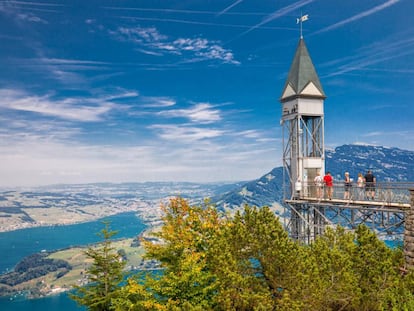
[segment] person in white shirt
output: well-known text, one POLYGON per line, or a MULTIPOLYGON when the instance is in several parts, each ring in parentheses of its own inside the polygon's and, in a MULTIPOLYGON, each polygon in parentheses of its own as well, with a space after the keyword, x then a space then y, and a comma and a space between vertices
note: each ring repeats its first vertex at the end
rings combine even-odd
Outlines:
POLYGON ((320 199, 323 197, 323 184, 324 186, 323 178, 320 173, 321 172, 317 172, 317 174, 315 178, 314 179, 314 183, 316 190, 316 196, 319 200, 320 199))

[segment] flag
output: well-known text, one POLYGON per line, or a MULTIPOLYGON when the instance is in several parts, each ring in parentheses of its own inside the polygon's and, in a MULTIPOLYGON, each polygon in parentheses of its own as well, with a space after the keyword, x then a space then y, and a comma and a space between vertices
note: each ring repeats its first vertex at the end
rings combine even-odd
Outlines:
POLYGON ((305 16, 304 14, 301 18, 297 18, 297 25, 299 22, 303 22, 309 19, 309 17, 307 13, 305 16))

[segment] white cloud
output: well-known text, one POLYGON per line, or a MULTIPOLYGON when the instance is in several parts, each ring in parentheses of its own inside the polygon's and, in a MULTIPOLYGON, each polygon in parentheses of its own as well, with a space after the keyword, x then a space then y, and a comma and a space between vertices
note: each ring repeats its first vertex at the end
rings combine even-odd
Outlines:
POLYGON ((236 37, 237 38, 238 38, 256 29, 261 27, 266 24, 291 12, 296 11, 300 8, 310 3, 316 1, 314 0, 301 0, 294 3, 280 9, 271 14, 266 17, 259 23, 258 23, 236 37))
POLYGON ((142 101, 144 102, 143 107, 155 108, 166 107, 170 107, 176 105, 176 101, 173 99, 166 97, 144 97, 142 101))
POLYGON ((202 58, 211 59, 215 59, 224 61, 225 63, 240 64, 240 62, 234 60, 234 57, 232 53, 226 50, 220 46, 218 45, 213 45, 208 48, 208 49, 197 51, 196 56, 201 56, 202 58))
POLYGON ((137 43, 150 43, 165 40, 167 39, 167 36, 160 34, 155 27, 151 27, 145 28, 137 27, 133 28, 120 27, 115 31, 110 33, 119 36, 117 37, 125 40, 130 41, 137 43))
POLYGON ((230 10, 230 9, 234 7, 243 1, 244 0, 237 0, 237 1, 228 6, 217 14, 219 16, 225 13, 230 10))
POLYGON ((48 122, 41 122, 34 120, 26 120, 22 118, 14 118, 0 117, 0 122, 5 125, 5 126, 0 129, 0 145, 8 146, 6 145, 8 144, 12 145, 27 142, 28 144, 35 143, 49 142, 54 140, 61 141, 70 141, 73 137, 82 133, 82 129, 78 127, 70 126, 64 121, 52 120, 48 120, 48 122))
POLYGON ((216 130, 177 126, 159 126, 153 127, 162 131, 165 140, 156 140, 152 142, 126 146, 82 144, 75 141, 69 142, 56 137, 48 137, 30 134, 26 136, 20 135, 18 139, 12 135, 0 135, 0 173, 2 177, 0 181, 0 187, 8 187, 63 183, 86 183, 107 181, 112 182, 143 181, 189 181, 202 182, 232 180, 246 180, 256 178, 267 172, 277 164, 274 159, 278 152, 271 143, 269 149, 264 145, 254 147, 248 144, 229 143, 225 144, 211 142, 210 138, 217 137, 223 134, 221 130, 216 130))
MULTIPOLYGON (((63 65, 61 66, 68 65, 72 65, 77 67, 74 68, 78 68, 77 66, 86 65, 90 66, 101 65, 106 65, 109 63, 105 62, 100 62, 88 60, 69 59, 55 58, 49 58, 43 57, 38 59, 42 64, 63 65)), ((31 62, 34 60, 30 60, 31 62)))
POLYGON ((390 60, 414 54, 414 40, 412 37, 399 39, 395 37, 390 37, 370 45, 365 46, 353 55, 327 62, 328 63, 323 64, 324 67, 333 67, 332 73, 325 76, 326 77, 335 76, 350 72, 361 70, 367 70, 370 66, 390 61, 390 60))
POLYGON ((236 135, 248 138, 251 138, 256 139, 261 137, 261 134, 256 130, 247 130, 243 131, 236 133, 236 135))
POLYGON ((163 53, 155 51, 148 50, 140 48, 137 48, 136 51, 137 51, 144 54, 155 56, 163 56, 163 53))
POLYGON ((133 147, 117 149, 103 146, 87 146, 79 144, 72 144, 68 145, 55 141, 26 141, 18 144, 14 143, 6 147, 0 146, 0 159, 4 165, 0 170, 2 177, 0 182, 1 186, 61 183, 86 182, 97 182, 101 180, 126 181, 133 179, 134 174, 139 181, 140 175, 140 165, 143 159, 150 167, 154 167, 158 164, 156 160, 151 162, 152 150, 146 147, 133 147), (115 178, 110 176, 116 174, 115 178), (131 161, 136 161, 132 165, 131 161))
POLYGON ((62 5, 60 4, 46 3, 38 2, 12 1, 0 1, 0 12, 3 12, 12 16, 18 21, 22 22, 39 23, 47 24, 49 23, 32 12, 40 12, 57 13, 62 5))
MULTIPOLYGON (((89 60, 73 59, 41 57, 25 58, 17 58, 9 57, 11 58, 7 61, 14 66, 25 71, 34 72, 34 77, 46 77, 47 79, 51 78, 57 80, 65 86, 69 85, 70 86, 76 85, 77 87, 86 85, 95 79, 100 78, 96 73, 93 78, 88 78, 82 73, 94 71, 96 72, 105 71, 107 72, 112 63, 89 60)), ((37 43, 32 45, 36 54, 42 55, 46 53, 37 43)), ((117 73, 111 72, 111 76, 117 73)))
POLYGON ((161 138, 166 140, 173 141, 180 143, 193 143, 201 140, 214 138, 222 136, 225 132, 219 129, 213 129, 197 127, 182 125, 166 125, 156 124, 149 127, 158 131, 161 138))
MULTIPOLYGON (((140 17, 134 16, 136 17, 122 17, 129 20, 132 19, 137 21, 152 22, 175 23, 187 24, 192 25, 199 25, 220 27, 239 28, 244 29, 248 29, 252 27, 250 25, 240 24, 221 23, 213 22, 204 22, 191 20, 179 19, 167 18, 145 17, 140 17)), ((250 12, 233 12, 225 14, 236 16, 258 16, 265 15, 264 13, 250 12)), ((297 28, 289 27, 262 26, 260 26, 261 29, 278 30, 297 30, 297 28)), ((215 15, 218 13, 211 11, 212 12, 207 11, 203 11, 202 15, 203 14, 208 14, 215 15)), ((198 11, 191 11, 189 10, 184 12, 194 14, 201 13, 198 11)), ((154 11, 164 11, 160 10, 154 9, 154 11)), ((174 11, 180 11, 179 9, 174 11)))
POLYGON ((163 111, 158 113, 158 115, 168 117, 175 117, 186 118, 190 120, 191 122, 205 124, 216 122, 221 120, 220 111, 221 110, 215 109, 214 110, 212 105, 208 103, 198 103, 193 106, 187 109, 181 109, 169 110, 163 111))
POLYGON ((388 137, 392 139, 395 139, 396 137, 400 137, 407 140, 413 140, 410 138, 414 138, 413 133, 413 131, 409 130, 402 130, 400 131, 374 131, 368 132, 362 135, 362 136, 367 137, 378 137, 382 138, 384 137, 388 137))
POLYGON ((373 8, 363 12, 357 14, 351 17, 339 22, 325 28, 315 33, 316 34, 326 32, 337 28, 365 17, 369 16, 387 8, 401 1, 399 0, 390 0, 386 2, 373 8))
POLYGON ((165 53, 172 55, 178 55, 191 58, 197 57, 197 61, 214 60, 221 61, 222 63, 239 64, 240 62, 234 59, 234 55, 231 51, 222 47, 218 41, 213 41, 203 38, 183 38, 171 39, 167 36, 162 34, 154 27, 150 27, 146 28, 140 27, 129 28, 125 27, 120 27, 115 31, 111 31, 109 32, 119 40, 132 42, 139 46, 138 50, 143 51, 145 54, 159 56, 165 53))
POLYGON ((0 107, 14 110, 32 112, 44 115, 58 117, 62 119, 84 122, 102 121, 103 115, 115 108, 116 105, 104 99, 86 98, 70 98, 59 100, 54 99, 51 95, 40 96, 27 94, 21 91, 2 89, 4 90, 0 90, 0 107))
POLYGON ((160 114, 160 110, 164 108, 168 108, 172 107, 176 105, 176 100, 173 98, 165 96, 140 96, 135 102, 132 106, 137 107, 139 106, 139 109, 133 109, 128 113, 131 115, 140 116, 145 115, 154 117, 160 114))
POLYGON ((374 132, 369 132, 363 135, 363 136, 368 137, 380 137, 384 135, 384 132, 376 131, 374 132))
POLYGON ((47 24, 49 23, 45 20, 31 13, 20 13, 18 14, 17 15, 18 19, 25 21, 37 23, 47 24))
POLYGON ((189 51, 198 51, 203 50, 208 48, 209 44, 208 40, 199 38, 193 39, 185 38, 187 39, 181 38, 179 38, 173 42, 175 46, 176 46, 178 50, 189 51))
MULTIPOLYGON (((85 137, 85 130, 80 122, 79 127, 73 127, 71 120, 53 118, 45 122, 35 119, 27 120, 23 118, 8 118, 7 114, 1 114, 0 123, 8 126, 0 128, 0 173, 0 187, 6 187, 61 183, 73 183, 143 181, 192 181, 201 182, 231 180, 246 180, 259 177, 278 164, 274 162, 278 154, 272 141, 260 142, 260 133, 250 130, 245 131, 229 128, 195 126, 193 123, 172 125, 156 124, 147 126, 147 130, 153 131, 156 136, 148 136, 144 131, 128 133, 128 141, 106 140, 104 144, 95 141, 81 142, 79 138, 85 137)), ((200 118, 196 109, 190 109, 195 119, 200 118)), ((194 105, 201 111, 210 105, 194 105)), ((221 122, 216 126, 222 126, 221 122)))

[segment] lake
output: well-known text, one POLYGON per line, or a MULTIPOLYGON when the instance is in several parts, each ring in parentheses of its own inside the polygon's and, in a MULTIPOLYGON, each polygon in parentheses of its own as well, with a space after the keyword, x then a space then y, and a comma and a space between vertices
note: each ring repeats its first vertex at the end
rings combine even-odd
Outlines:
MULTIPOLYGON (((110 226, 111 230, 115 230, 119 233, 113 238, 131 238, 141 233, 146 227, 142 220, 137 217, 134 213, 124 213, 89 222, 65 226, 56 226, 32 228, 0 233, 0 254, 2 254, 0 261, 0 269, 1 273, 9 271, 23 258, 28 255, 45 250, 49 251, 67 248, 72 246, 85 245, 101 241, 101 238, 97 235, 104 227, 103 221, 110 221, 110 226)), ((73 310, 82 310, 65 293, 63 294, 32 300, 27 300, 20 297, 16 299, 4 298, 0 298, 0 310, 4 311, 27 310, 37 311, 50 310, 68 311, 73 310)))
POLYGON ((75 301, 69 298, 65 292, 61 294, 37 299, 31 299, 29 300, 21 298, 14 299, 6 298, 0 298, 0 309, 3 311, 42 311, 48 310, 52 311, 54 310, 65 311, 73 311, 86 310, 86 308, 78 306, 75 301))

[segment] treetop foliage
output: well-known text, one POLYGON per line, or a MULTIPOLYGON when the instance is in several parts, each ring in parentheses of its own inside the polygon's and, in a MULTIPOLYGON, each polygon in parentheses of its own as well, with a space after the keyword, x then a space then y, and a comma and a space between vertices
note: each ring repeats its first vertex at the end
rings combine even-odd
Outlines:
POLYGON ((100 247, 90 247, 84 252, 88 257, 93 260, 92 264, 87 270, 87 275, 89 279, 89 284, 85 286, 75 286, 76 291, 70 297, 80 304, 88 307, 88 310, 100 311, 113 310, 112 300, 116 298, 120 288, 120 285, 124 278, 123 270, 126 263, 112 245, 111 239, 117 232, 110 230, 109 222, 104 222, 105 228, 99 233, 103 240, 100 247))
MULTIPOLYGON (((365 226, 360 226, 353 232, 348 232, 340 227, 327 229, 325 234, 309 245, 302 244, 289 238, 275 214, 267 207, 260 208, 247 206, 230 218, 219 215, 216 209, 207 202, 200 206, 191 206, 183 198, 175 198, 163 207, 165 214, 161 230, 155 233, 158 241, 143 240, 146 250, 146 258, 159 261, 163 269, 162 273, 130 278, 121 286, 111 288, 115 293, 111 295, 110 309, 117 310, 330 310, 414 310, 414 279, 412 271, 402 275, 400 269, 405 261, 401 249, 388 247, 365 226)), ((95 260, 98 267, 102 265, 99 255, 95 260)), ((90 270, 98 277, 97 270, 90 270)))

